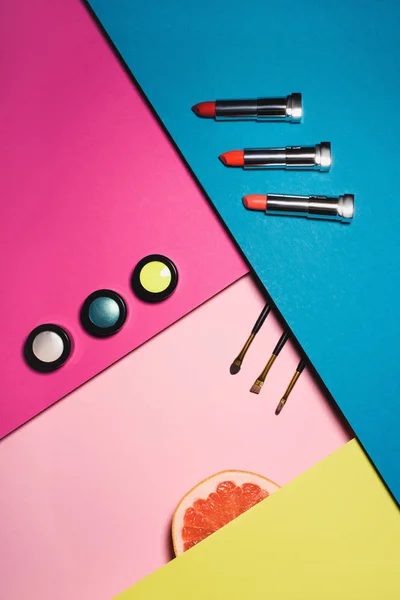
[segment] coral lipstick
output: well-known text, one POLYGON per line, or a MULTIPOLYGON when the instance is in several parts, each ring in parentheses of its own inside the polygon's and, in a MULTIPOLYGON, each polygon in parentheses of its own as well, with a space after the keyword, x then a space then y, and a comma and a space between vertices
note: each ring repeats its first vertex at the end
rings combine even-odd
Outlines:
POLYGON ((345 223, 349 223, 354 214, 354 195, 350 194, 345 194, 338 197, 314 196, 297 196, 273 194, 264 195, 253 194, 244 196, 242 200, 245 207, 250 210, 255 211, 263 211, 267 214, 304 217, 339 221, 345 223))
POLYGON ((245 207, 250 210, 257 211, 267 211, 267 195, 251 194, 253 195, 247 195, 243 197, 243 203, 245 207))
POLYGON ((256 149, 245 149, 241 151, 236 150, 224 153, 219 156, 220 160, 227 166, 236 167, 242 167, 246 169, 285 169, 329 171, 332 163, 331 146, 329 142, 323 142, 314 146, 256 149))
POLYGON ((214 102, 201 102, 192 107, 193 112, 198 116, 204 118, 213 118, 217 120, 252 120, 275 121, 287 121, 293 123, 298 123, 301 121, 303 112, 302 105, 302 97, 300 93, 293 93, 285 97, 267 98, 260 98, 252 100, 218 100, 214 102))

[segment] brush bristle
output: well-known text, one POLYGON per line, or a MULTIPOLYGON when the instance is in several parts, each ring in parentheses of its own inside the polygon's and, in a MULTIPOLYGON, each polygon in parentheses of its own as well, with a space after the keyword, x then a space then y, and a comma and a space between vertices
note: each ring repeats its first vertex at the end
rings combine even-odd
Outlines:
POLYGON ((281 400, 278 404, 275 411, 275 415, 279 415, 285 405, 286 401, 285 403, 284 399, 281 399, 281 400))
POLYGON ((263 384, 264 383, 259 380, 257 380, 253 385, 250 390, 251 393, 259 394, 261 390, 261 388, 263 384))
POLYGON ((242 362, 241 360, 235 359, 235 361, 231 364, 230 368, 230 372, 232 375, 237 374, 240 370, 242 362))

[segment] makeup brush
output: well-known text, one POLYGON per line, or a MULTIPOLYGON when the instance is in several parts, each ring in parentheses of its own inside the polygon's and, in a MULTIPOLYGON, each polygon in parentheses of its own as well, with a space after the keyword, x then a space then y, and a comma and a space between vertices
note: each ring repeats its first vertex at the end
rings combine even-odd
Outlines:
POLYGON ((288 339, 290 335, 285 331, 281 336, 272 353, 271 356, 262 372, 253 385, 249 391, 253 393, 259 394, 264 383, 268 373, 277 357, 288 339))
POLYGON ((299 363, 293 376, 289 383, 289 384, 283 396, 279 402, 275 411, 275 415, 279 415, 285 405, 287 400, 297 381, 300 376, 306 365, 306 360, 302 359, 299 363))
POLYGON ((255 336, 258 332, 263 324, 267 316, 270 311, 270 305, 267 303, 264 307, 257 320, 252 330, 250 335, 244 345, 238 356, 234 360, 230 367, 230 373, 233 375, 239 372, 244 358, 255 336))

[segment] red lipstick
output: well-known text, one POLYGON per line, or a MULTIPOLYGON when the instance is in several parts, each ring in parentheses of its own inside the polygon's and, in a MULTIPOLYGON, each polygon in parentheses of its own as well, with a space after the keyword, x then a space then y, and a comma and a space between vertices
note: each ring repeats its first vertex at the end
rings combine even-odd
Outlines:
POLYGON ((215 116, 215 109, 216 103, 214 102, 202 102, 197 104, 192 107, 193 112, 198 116, 204 118, 214 118, 215 116))
POLYGON ((300 93, 294 93, 284 97, 264 98, 260 98, 252 100, 218 100, 214 102, 202 102, 192 107, 192 109, 197 116, 205 118, 214 118, 217 120, 247 120, 286 121, 293 123, 299 123, 302 118, 302 97, 300 93))

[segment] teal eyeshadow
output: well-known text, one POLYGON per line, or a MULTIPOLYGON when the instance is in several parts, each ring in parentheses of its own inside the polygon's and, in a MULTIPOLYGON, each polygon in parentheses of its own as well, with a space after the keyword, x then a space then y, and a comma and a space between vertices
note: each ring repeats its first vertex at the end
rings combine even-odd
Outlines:
POLYGON ((108 328, 114 326, 120 317, 120 309, 117 302, 113 299, 108 297, 98 297, 91 302, 88 313, 90 321, 96 326, 102 328, 108 328))

